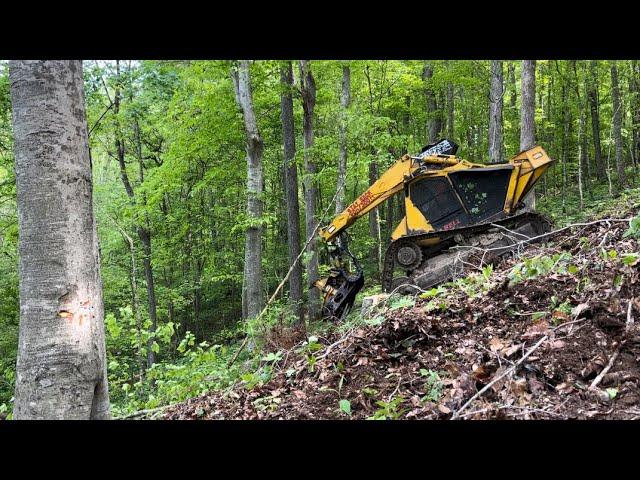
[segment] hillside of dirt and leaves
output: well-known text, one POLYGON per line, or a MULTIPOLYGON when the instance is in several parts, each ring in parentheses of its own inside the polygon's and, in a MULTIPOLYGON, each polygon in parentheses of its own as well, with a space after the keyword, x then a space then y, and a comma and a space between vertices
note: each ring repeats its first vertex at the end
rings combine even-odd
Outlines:
MULTIPOLYGON (((375 60, 174 60, 83 60, 83 92, 93 183, 93 214, 99 235, 101 295, 111 416, 132 419, 292 419, 485 419, 640 418, 637 336, 640 313, 638 282, 640 179, 640 63, 635 60, 375 60), (414 296, 391 295, 363 316, 360 307, 363 297, 380 294, 380 266, 392 232, 406 214, 402 194, 390 198, 349 227, 349 249, 362 261, 366 282, 349 317, 339 325, 319 320, 319 291, 307 287, 328 272, 329 254, 324 242, 309 242, 317 222, 325 224, 352 203, 403 154, 415 154, 443 137, 458 143, 458 157, 481 164, 504 162, 534 141, 556 161, 535 186, 536 210, 553 221, 555 233, 541 243, 523 244, 503 263, 489 264, 478 254, 458 279, 414 296)), ((0 419, 12 418, 15 401, 21 315, 21 301, 36 304, 37 289, 19 297, 19 225, 12 95, 9 63, 0 59, 0 419)))
POLYGON ((300 332, 271 330, 257 368, 243 375, 241 381, 229 388, 205 394, 150 415, 168 419, 485 419, 508 418, 535 419, 640 419, 640 363, 640 326, 635 321, 640 311, 640 272, 638 196, 621 199, 625 208, 615 208, 595 218, 557 231, 542 244, 525 246, 508 261, 471 270, 467 276, 415 296, 393 296, 362 318, 356 313, 347 324, 301 339, 300 332))

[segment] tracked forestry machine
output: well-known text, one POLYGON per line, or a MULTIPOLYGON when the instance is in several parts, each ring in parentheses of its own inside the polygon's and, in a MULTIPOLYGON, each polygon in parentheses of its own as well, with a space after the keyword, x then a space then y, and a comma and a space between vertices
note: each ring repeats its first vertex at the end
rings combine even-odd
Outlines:
POLYGON ((346 230, 357 220, 396 194, 403 194, 405 215, 393 231, 390 244, 386 250, 381 278, 383 291, 409 293, 430 288, 453 278, 466 258, 478 251, 483 252, 485 261, 493 261, 513 250, 514 246, 523 240, 540 236, 550 231, 551 223, 541 215, 525 210, 524 200, 535 184, 554 161, 538 146, 519 153, 507 162, 495 164, 476 164, 455 156, 458 147, 454 142, 445 139, 426 147, 416 156, 405 155, 399 159, 357 199, 320 231, 320 236, 328 244, 331 263, 330 275, 314 283, 324 294, 323 313, 325 318, 341 319, 352 309, 356 295, 364 285, 364 275, 360 264, 348 249, 346 230))

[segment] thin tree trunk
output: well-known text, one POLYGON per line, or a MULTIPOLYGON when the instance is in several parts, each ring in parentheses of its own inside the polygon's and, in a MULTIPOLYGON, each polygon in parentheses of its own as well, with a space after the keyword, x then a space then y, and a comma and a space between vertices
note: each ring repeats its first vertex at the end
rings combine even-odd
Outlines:
MULTIPOLYGON (((290 265, 295 262, 300 252, 300 228, 297 165, 295 159, 296 150, 292 92, 294 85, 292 66, 291 62, 287 62, 285 66, 281 67, 281 83, 284 92, 281 96, 281 118, 283 129, 285 186, 286 194, 288 251, 290 265)), ((290 299, 294 309, 297 324, 302 324, 304 320, 302 300, 303 293, 302 286, 302 265, 299 261, 294 267, 289 277, 290 299)))
POLYGON ((429 144, 437 141, 442 127, 442 121, 435 94, 432 84, 433 68, 430 62, 425 62, 423 72, 423 79, 425 82, 425 93, 427 108, 427 135, 429 144))
POLYGON ((562 207, 563 213, 566 213, 566 200, 568 179, 567 174, 567 166, 569 155, 569 141, 571 121, 570 115, 570 111, 568 103, 568 95, 566 82, 563 78, 562 91, 563 121, 562 150, 562 207))
POLYGON ((613 124, 615 147, 615 158, 617 173, 617 178, 619 187, 622 188, 625 186, 626 182, 623 159, 622 121, 622 117, 623 113, 621 103, 617 65, 615 60, 611 62, 611 73, 613 120, 613 124))
MULTIPOLYGON (((316 100, 316 87, 309 62, 303 59, 299 63, 301 92, 303 109, 303 138, 305 171, 304 182, 306 239, 315 231, 318 221, 316 217, 316 206, 318 194, 318 187, 315 177, 317 170, 312 151, 314 140, 314 112, 316 100)), ((318 251, 317 236, 309 242, 308 251, 311 254, 307 269, 308 273, 308 280, 311 285, 319 278, 318 251)), ((320 291, 316 288, 310 288, 308 295, 308 317, 310 321, 317 319, 320 313, 320 291)))
MULTIPOLYGON (((125 146, 118 115, 120 111, 121 98, 120 81, 120 68, 119 61, 116 59, 116 86, 114 90, 114 105, 113 110, 116 121, 115 128, 115 148, 119 166, 121 179, 126 192, 132 205, 136 205, 136 197, 126 169, 125 154, 125 146)), ((157 326, 157 315, 154 282, 151 260, 151 236, 149 228, 141 225, 136 225, 136 231, 143 246, 143 263, 147 288, 148 306, 149 317, 151 322, 150 333, 154 334, 157 326)), ((147 367, 150 368, 155 362, 155 353, 152 349, 153 338, 151 334, 148 342, 147 351, 147 367)), ((142 163, 140 163, 140 181, 143 182, 143 170, 142 163)), ((140 158, 138 162, 143 162, 140 158)))
POLYGON ((603 178, 605 175, 605 167, 602 157, 599 109, 598 87, 597 68, 597 61, 594 60, 590 61, 589 76, 587 84, 588 91, 587 96, 588 96, 591 116, 593 141, 594 147, 594 158, 597 174, 599 178, 603 178))
POLYGON ((345 207, 345 192, 347 165, 347 140, 346 129, 347 111, 350 104, 351 90, 350 83, 350 68, 347 64, 342 66, 342 82, 341 97, 340 101, 341 105, 339 131, 339 156, 338 165, 337 188, 338 192, 336 198, 335 211, 336 215, 342 212, 345 207))
POLYGON ((19 237, 20 321, 14 412, 14 419, 106 419, 110 417, 104 330, 104 314, 97 229, 93 211, 91 162, 89 151, 81 61, 11 61, 9 65, 12 101, 19 237))
POLYGON ((493 60, 491 63, 491 81, 489 97, 490 114, 489 123, 489 163, 501 163, 503 159, 503 71, 502 61, 493 60))
POLYGON ((631 150, 634 168, 637 174, 638 165, 640 161, 639 157, 640 153, 640 71, 639 65, 637 60, 631 60, 631 69, 629 85, 631 96, 632 144, 631 150))
POLYGON ((510 103, 510 107, 514 113, 516 109, 517 95, 517 88, 515 70, 515 66, 513 62, 509 60, 508 65, 508 73, 509 83, 511 87, 510 103))
MULTIPOLYGON (((370 257, 375 260, 379 271, 381 271, 381 240, 380 217, 378 210, 378 208, 374 208, 368 213, 370 235, 374 242, 371 248, 370 257)), ((372 159, 369 164, 369 186, 373 185, 378 178, 378 165, 376 160, 372 159)))
POLYGON ((142 334, 142 322, 140 314, 137 287, 137 269, 135 251, 135 243, 132 237, 128 235, 124 229, 118 225, 116 225, 129 249, 131 263, 130 272, 130 283, 132 299, 132 312, 136 325, 137 351, 137 356, 140 378, 144 378, 145 368, 145 361, 142 350, 143 349, 142 334))
POLYGON ((578 181, 579 203, 580 209, 584 208, 583 183, 584 151, 585 141, 586 109, 586 105, 583 104, 580 94, 579 82, 579 78, 576 66, 576 61, 574 60, 570 63, 572 63, 574 74, 574 90, 576 95, 579 112, 578 137, 578 153, 577 157, 578 163, 578 181))
POLYGON ((263 174, 262 156, 264 145, 258 130, 257 122, 254 111, 249 66, 249 61, 241 60, 232 72, 237 102, 243 114, 246 137, 247 187, 247 205, 246 209, 249 225, 246 230, 244 275, 246 292, 247 318, 254 318, 259 314, 263 306, 262 289, 262 226, 264 181, 263 174))
POLYGON ((447 133, 450 140, 455 140, 455 136, 454 113, 455 109, 454 90, 454 86, 453 82, 448 82, 447 85, 447 133))
MULTIPOLYGON (((535 66, 536 68, 535 60, 522 60, 522 66, 521 89, 521 119, 520 150, 523 151, 535 147, 535 66)), ((533 189, 527 194, 524 202, 528 209, 535 209, 535 193, 533 189)))

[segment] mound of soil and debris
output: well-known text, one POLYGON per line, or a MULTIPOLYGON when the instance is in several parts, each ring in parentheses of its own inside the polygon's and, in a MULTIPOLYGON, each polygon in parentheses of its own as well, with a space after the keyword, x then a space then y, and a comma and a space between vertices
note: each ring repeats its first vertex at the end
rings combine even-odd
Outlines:
POLYGON ((273 370, 270 381, 253 385, 242 382, 225 393, 213 392, 166 409, 164 419, 344 419, 348 418, 459 419, 640 419, 640 325, 634 321, 640 312, 640 277, 637 240, 623 235, 630 223, 612 220, 576 226, 556 233, 548 243, 529 247, 519 256, 497 265, 491 274, 476 273, 476 291, 456 284, 414 299, 380 307, 367 324, 342 334, 335 332, 317 341, 323 345, 316 350, 307 342, 273 357, 273 370))

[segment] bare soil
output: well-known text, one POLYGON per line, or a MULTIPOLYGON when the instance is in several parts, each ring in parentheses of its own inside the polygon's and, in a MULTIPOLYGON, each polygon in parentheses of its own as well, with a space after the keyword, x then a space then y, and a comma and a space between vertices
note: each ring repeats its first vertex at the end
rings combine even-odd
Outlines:
POLYGON ((528 247, 523 257, 571 252, 571 272, 546 274, 514 284, 507 275, 522 258, 511 258, 495 266, 488 291, 471 296, 453 287, 447 295, 442 310, 426 299, 417 298, 414 306, 385 310, 382 324, 359 327, 345 334, 334 332, 319 340, 325 347, 313 353, 316 362, 309 361, 309 352, 303 352, 300 344, 284 352, 269 382, 249 390, 243 381, 227 392, 211 392, 165 410, 165 419, 360 419, 377 417, 412 419, 448 419, 457 414, 462 419, 640 419, 640 265, 623 263, 623 255, 640 251, 634 238, 623 238, 628 222, 605 222, 558 232, 548 244, 528 247), (524 361, 461 411, 467 400, 520 361, 525 353, 546 335, 546 339, 524 361), (340 409, 340 400, 349 400, 350 414, 340 409), (589 387, 600 374, 597 387, 589 387))

